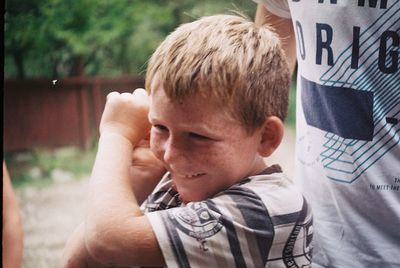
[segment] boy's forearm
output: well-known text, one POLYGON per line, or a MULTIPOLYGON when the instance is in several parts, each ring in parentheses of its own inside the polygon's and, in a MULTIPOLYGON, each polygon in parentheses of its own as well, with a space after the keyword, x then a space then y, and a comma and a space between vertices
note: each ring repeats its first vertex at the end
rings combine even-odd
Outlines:
MULTIPOLYGON (((113 92, 108 95, 106 104, 99 127, 101 135, 99 141, 98 150, 89 185, 87 210, 85 223, 84 236, 85 247, 90 257, 100 263, 110 266, 121 265, 121 266, 162 264, 163 260, 161 252, 147 217, 141 211, 135 193, 141 190, 136 183, 140 178, 131 179, 131 170, 136 164, 132 164, 134 148, 147 136, 150 130, 150 124, 148 120, 149 98, 144 89, 137 89, 132 93, 123 93, 113 92)), ((133 175, 141 176, 140 172, 133 175)))
MULTIPOLYGON (((93 245, 104 247, 108 247, 107 243, 113 240, 114 232, 122 225, 126 222, 128 218, 142 215, 137 201, 134 195, 134 191, 129 179, 129 169, 133 147, 132 143, 122 136, 117 134, 106 133, 101 135, 99 141, 98 150, 89 185, 87 213, 85 231, 85 238, 88 245, 89 254, 93 245)), ((110 242, 109 246, 115 245, 110 242)))
POLYGON ((117 134, 102 134, 99 141, 98 151, 89 186, 88 201, 85 229, 85 243, 89 256, 104 265, 112 266, 115 265, 150 265, 163 263, 163 259, 157 242, 147 218, 141 211, 134 194, 134 186, 130 184, 129 172, 129 168, 131 164, 132 150, 134 146, 129 140, 117 134))
POLYGON ((99 142, 98 151, 91 176, 88 199, 88 213, 87 221, 96 222, 96 219, 100 217, 100 220, 109 213, 116 216, 119 214, 124 215, 130 215, 137 216, 142 215, 137 201, 134 195, 134 187, 130 182, 129 176, 132 153, 134 145, 128 140, 122 136, 117 134, 106 133, 101 135, 99 142))

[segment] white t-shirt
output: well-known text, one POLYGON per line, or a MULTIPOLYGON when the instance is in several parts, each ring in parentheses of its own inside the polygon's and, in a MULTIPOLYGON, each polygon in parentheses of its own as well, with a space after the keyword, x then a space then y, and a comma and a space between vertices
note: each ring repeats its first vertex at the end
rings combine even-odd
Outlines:
POLYGON ((400 267, 400 74, 400 0, 377 1, 335 0, 322 1, 310 0, 289 1, 279 0, 257 0, 276 15, 292 19, 297 42, 298 76, 297 114, 296 181, 313 207, 314 219, 314 236, 313 267, 400 267))
POLYGON ((142 207, 151 223, 168 267, 297 267, 309 267, 311 261, 312 219, 310 207, 294 185, 281 172, 279 166, 272 166, 259 175, 250 177, 209 199, 199 202, 191 202, 185 205, 181 201, 178 193, 174 190, 168 172, 142 207))

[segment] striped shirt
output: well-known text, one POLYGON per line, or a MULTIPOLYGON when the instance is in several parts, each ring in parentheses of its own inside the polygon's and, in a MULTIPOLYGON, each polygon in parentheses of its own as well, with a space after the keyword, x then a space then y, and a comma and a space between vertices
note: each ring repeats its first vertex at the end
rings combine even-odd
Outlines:
POLYGON ((270 167, 260 174, 246 178, 237 184, 209 199, 198 202, 183 204, 177 192, 173 188, 168 172, 144 204, 143 208, 153 228, 168 267, 307 267, 311 265, 312 216, 310 207, 294 185, 282 173, 280 167, 275 165, 270 167))

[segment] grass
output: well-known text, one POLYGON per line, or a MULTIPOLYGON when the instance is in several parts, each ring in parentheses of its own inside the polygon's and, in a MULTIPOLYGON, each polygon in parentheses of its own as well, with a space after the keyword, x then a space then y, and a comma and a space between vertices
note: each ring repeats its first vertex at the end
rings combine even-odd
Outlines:
POLYGON ((53 149, 49 149, 37 148, 32 151, 13 153, 6 153, 4 156, 11 177, 12 183, 15 188, 19 188, 29 186, 44 187, 54 183, 54 174, 58 172, 73 178, 79 178, 84 175, 89 174, 93 165, 95 156, 96 148, 84 150, 74 146, 70 146, 53 149))

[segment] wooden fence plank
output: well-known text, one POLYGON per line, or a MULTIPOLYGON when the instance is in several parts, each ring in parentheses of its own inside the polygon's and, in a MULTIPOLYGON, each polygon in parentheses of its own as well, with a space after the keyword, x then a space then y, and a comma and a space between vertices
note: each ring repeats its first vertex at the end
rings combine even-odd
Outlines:
POLYGON ((84 148, 90 143, 90 139, 96 137, 98 126, 105 101, 105 96, 112 90, 122 92, 131 91, 137 87, 143 87, 144 77, 124 77, 110 78, 98 77, 92 78, 80 77, 57 80, 54 86, 51 79, 15 80, 5 80, 4 85, 4 152, 30 150, 38 147, 53 148, 66 145, 77 145, 84 148))

